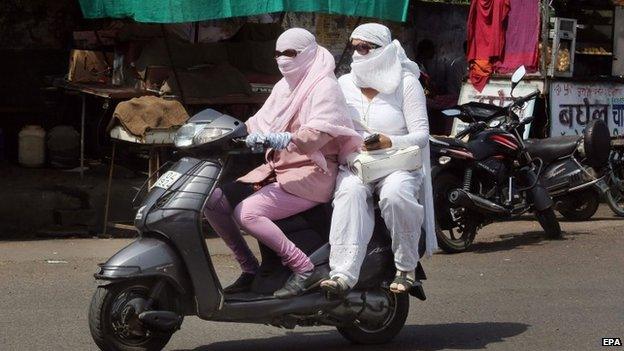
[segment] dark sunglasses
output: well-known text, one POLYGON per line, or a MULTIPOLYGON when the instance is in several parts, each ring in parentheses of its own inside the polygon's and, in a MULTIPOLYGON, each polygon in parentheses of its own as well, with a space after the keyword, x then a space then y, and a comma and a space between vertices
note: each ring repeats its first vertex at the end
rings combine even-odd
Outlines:
POLYGON ((285 56, 293 58, 297 56, 298 52, 296 50, 292 49, 286 49, 288 50, 280 51, 276 50, 274 54, 275 56, 273 57, 277 58, 281 56, 285 56))
POLYGON ((360 43, 356 45, 351 44, 351 48, 356 51, 361 55, 366 55, 372 50, 380 47, 381 46, 375 44, 369 43, 360 43))

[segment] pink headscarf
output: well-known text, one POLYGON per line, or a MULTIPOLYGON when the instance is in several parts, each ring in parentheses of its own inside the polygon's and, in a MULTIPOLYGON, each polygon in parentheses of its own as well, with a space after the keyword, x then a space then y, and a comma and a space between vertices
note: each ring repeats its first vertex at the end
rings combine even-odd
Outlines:
MULTIPOLYGON (((257 132, 264 133, 285 131, 293 118, 299 118, 301 128, 310 128, 333 136, 343 138, 340 142, 339 162, 344 163, 347 155, 356 151, 362 142, 360 135, 354 130, 353 123, 347 111, 346 103, 334 75, 335 64, 334 59, 327 49, 317 44, 313 35, 305 29, 293 28, 284 32, 278 39, 276 43, 276 50, 283 51, 290 49, 295 49, 299 53, 294 58, 283 56, 277 58, 278 66, 284 77, 274 87, 268 99, 259 111, 247 121, 247 125, 250 132, 257 132), (300 113, 301 107, 317 84, 328 77, 336 81, 335 88, 316 92, 312 108, 308 109, 309 113, 304 114, 300 113)), ((309 156, 323 170, 327 169, 325 158, 319 151, 309 156)))

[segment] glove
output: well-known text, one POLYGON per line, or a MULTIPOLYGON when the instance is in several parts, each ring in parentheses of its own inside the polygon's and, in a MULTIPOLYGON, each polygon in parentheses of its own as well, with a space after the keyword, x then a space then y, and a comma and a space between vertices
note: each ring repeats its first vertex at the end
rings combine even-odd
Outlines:
POLYGON ((278 150, 285 149, 291 141, 291 133, 287 132, 283 132, 279 133, 270 133, 265 136, 265 144, 274 149, 278 150))
POLYGON ((264 143, 266 142, 266 138, 264 134, 260 133, 251 133, 246 137, 245 141, 246 145, 251 148, 253 152, 263 152, 264 150, 264 143))

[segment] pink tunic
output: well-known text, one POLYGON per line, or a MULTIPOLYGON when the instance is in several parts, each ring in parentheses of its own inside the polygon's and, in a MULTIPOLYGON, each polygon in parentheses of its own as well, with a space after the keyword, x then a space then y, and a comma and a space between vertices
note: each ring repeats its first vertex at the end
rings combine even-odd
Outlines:
POLYGON ((337 155, 340 149, 336 140, 328 134, 305 128, 299 128, 298 118, 294 118, 287 129, 292 135, 291 143, 287 149, 281 150, 270 150, 265 154, 268 162, 253 170, 237 180, 246 183, 260 183, 274 173, 278 183, 287 192, 305 199, 322 203, 328 202, 331 198, 334 190, 338 166, 337 155), (327 173, 320 168, 307 156, 318 150, 324 155, 327 164, 327 173))

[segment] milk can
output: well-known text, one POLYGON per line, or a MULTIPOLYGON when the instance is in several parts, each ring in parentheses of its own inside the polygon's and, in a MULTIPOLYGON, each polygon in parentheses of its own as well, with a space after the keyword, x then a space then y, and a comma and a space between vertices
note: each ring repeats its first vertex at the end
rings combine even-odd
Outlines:
POLYGON ((20 165, 27 167, 40 167, 44 165, 45 159, 45 138, 46 132, 42 127, 35 125, 26 125, 19 133, 18 161, 20 165))

